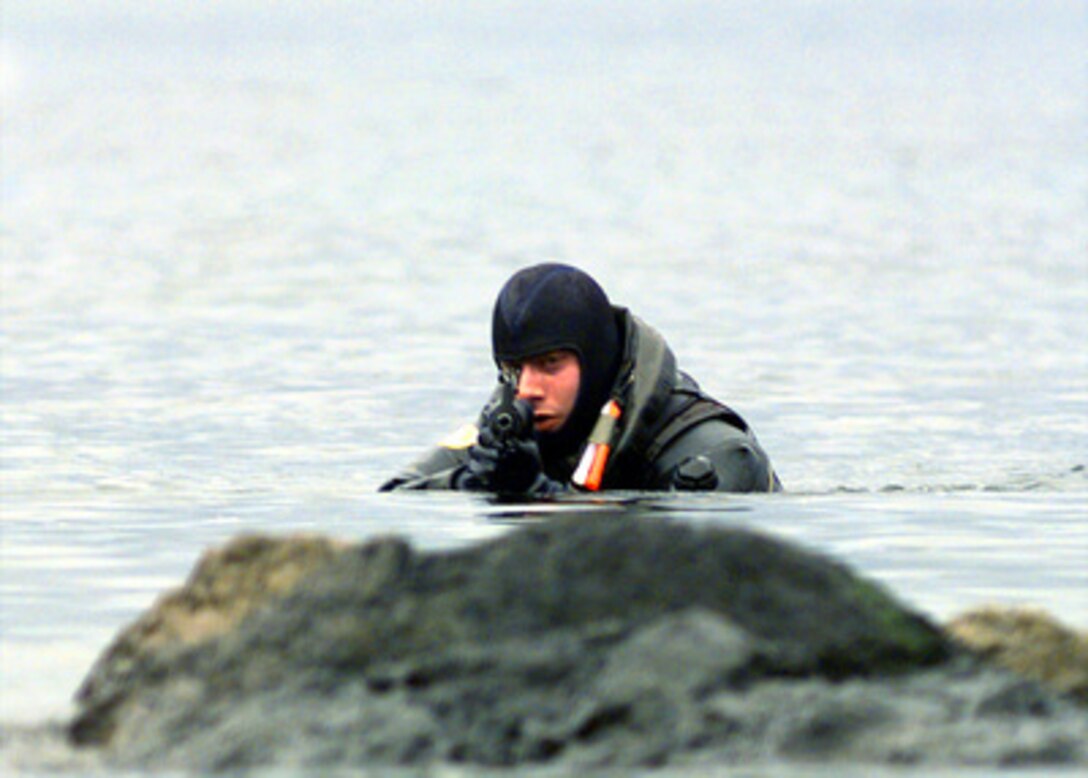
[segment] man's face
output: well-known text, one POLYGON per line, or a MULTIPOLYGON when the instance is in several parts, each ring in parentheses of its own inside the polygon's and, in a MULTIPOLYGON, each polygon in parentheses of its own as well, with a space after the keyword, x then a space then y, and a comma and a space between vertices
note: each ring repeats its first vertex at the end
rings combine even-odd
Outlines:
POLYGON ((539 432, 555 432, 565 424, 574 408, 580 385, 580 364, 576 354, 569 350, 555 350, 525 359, 516 365, 520 370, 517 397, 529 402, 533 409, 535 429, 539 432))

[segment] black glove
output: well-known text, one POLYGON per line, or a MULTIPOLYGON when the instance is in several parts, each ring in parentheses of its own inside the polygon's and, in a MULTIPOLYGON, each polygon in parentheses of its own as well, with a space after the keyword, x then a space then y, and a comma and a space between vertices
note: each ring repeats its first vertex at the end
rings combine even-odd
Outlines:
POLYGON ((531 427, 528 433, 518 437, 509 437, 496 430, 491 417, 485 412, 477 443, 469 449, 467 462, 462 473, 458 476, 456 486, 460 489, 487 491, 504 494, 544 495, 563 491, 563 485, 545 476, 537 443, 531 436, 531 427))

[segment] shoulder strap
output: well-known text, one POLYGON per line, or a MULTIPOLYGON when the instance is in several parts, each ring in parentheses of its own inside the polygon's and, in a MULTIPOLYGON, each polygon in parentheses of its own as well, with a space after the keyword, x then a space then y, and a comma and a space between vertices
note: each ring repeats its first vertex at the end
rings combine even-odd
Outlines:
POLYGON ((643 452, 647 464, 654 462, 661 453, 684 432, 708 420, 719 419, 744 432, 748 431, 748 426, 740 416, 727 406, 700 394, 695 394, 691 402, 681 411, 672 417, 657 433, 643 452))

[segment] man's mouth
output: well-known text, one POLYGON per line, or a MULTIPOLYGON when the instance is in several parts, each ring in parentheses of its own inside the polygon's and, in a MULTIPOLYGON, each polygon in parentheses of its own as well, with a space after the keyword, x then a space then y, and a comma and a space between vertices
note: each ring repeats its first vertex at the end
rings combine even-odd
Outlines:
POLYGON ((534 414, 534 424, 537 429, 546 429, 557 420, 555 418, 552 414, 534 414))

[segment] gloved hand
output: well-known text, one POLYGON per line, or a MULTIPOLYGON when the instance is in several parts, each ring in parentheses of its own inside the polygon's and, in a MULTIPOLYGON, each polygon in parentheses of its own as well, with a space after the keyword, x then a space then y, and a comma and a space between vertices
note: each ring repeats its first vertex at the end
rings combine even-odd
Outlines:
POLYGON ((485 414, 477 442, 468 450, 468 461, 457 482, 457 488, 508 494, 543 495, 556 493, 563 490, 563 485, 549 478, 544 474, 539 448, 529 429, 528 434, 518 437, 509 437, 499 434, 490 423, 491 419, 485 414))

